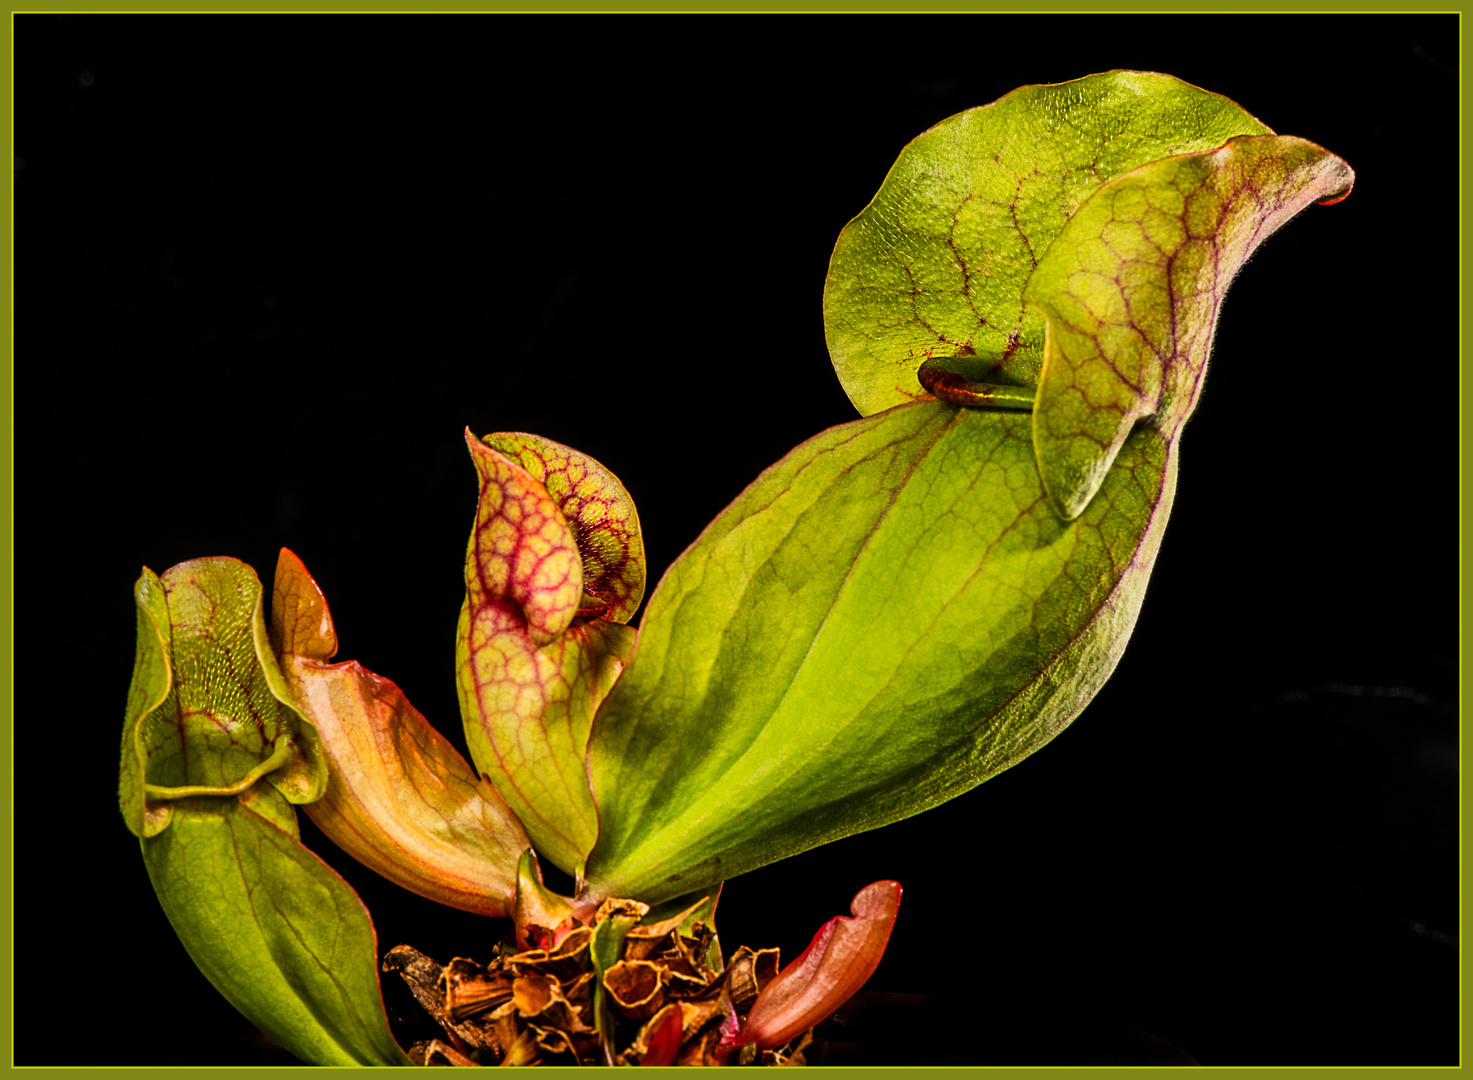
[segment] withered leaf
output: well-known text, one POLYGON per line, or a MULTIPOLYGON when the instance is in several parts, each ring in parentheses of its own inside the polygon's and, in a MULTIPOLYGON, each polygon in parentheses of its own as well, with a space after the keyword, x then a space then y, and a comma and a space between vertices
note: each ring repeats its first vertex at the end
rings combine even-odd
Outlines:
POLYGON ((468 959, 457 957, 444 967, 439 984, 443 997, 446 1014, 451 1021, 459 1023, 495 1010, 512 998, 512 977, 495 965, 489 967, 468 959))
POLYGON ((661 967, 648 962, 621 960, 607 970, 603 982, 619 1012, 628 1018, 642 1021, 650 1019, 664 1005, 661 967))
POLYGON ((728 966, 728 992, 735 1007, 740 1011, 745 1011, 747 1005, 757 997, 761 990, 778 972, 780 964, 780 949, 770 948, 754 951, 745 945, 737 950, 728 966))
MULTIPOLYGON (((487 1050, 499 1054, 508 1043, 500 1040, 488 1026, 473 1020, 467 1021, 452 1017, 446 997, 445 967, 409 945, 398 945, 385 956, 381 967, 385 973, 397 972, 419 1005, 446 1032, 446 1040, 455 1048, 465 1050, 487 1050)), ((470 961, 456 960, 451 963, 479 967, 470 961)))
POLYGON ((432 1066, 477 1067, 479 1063, 449 1044, 437 1039, 414 1043, 408 1052, 408 1056, 412 1064, 418 1066, 432 1066))

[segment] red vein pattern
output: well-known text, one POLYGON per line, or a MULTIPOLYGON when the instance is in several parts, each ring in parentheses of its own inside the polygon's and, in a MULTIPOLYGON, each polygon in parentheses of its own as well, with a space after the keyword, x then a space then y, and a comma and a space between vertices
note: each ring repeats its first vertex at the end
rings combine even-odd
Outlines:
POLYGON ((535 436, 493 436, 550 481, 551 488, 522 464, 466 434, 482 492, 466 562, 467 597, 458 632, 457 679, 468 743, 476 763, 521 818, 538 849, 564 870, 578 874, 599 830, 584 760, 594 713, 621 672, 634 645, 634 631, 598 615, 630 617, 643 592, 643 552, 632 504, 620 484, 611 498, 604 479, 613 475, 582 455, 535 436), (552 492, 559 492, 562 504, 583 517, 568 519, 552 492))
POLYGON ((593 458, 544 437, 517 432, 488 434, 483 442, 518 464, 543 485, 573 529, 583 565, 583 588, 588 597, 597 601, 580 611, 625 624, 639 607, 645 587, 645 564, 642 537, 633 501, 617 477, 593 458))
POLYGON ((1024 297, 1047 315, 1049 328, 1044 367, 1035 409, 1034 437, 1041 473, 1052 502, 1067 519, 1076 516, 1093 496, 1135 421, 1148 415, 1170 441, 1194 407, 1212 341, 1218 308, 1231 280, 1262 240, 1310 203, 1339 201, 1349 191, 1355 176, 1345 162, 1306 140, 1285 136, 1241 136, 1215 150, 1155 161, 1109 183, 1069 221, 1031 281, 1024 297))

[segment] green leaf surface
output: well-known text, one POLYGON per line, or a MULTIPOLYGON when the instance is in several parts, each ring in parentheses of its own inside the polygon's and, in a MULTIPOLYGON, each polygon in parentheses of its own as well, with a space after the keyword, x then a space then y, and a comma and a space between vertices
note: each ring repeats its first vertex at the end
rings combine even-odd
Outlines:
POLYGON ((332 764, 325 796, 304 808, 323 833, 363 864, 413 892, 453 907, 493 917, 510 917, 517 892, 517 863, 530 844, 524 828, 497 792, 409 702, 398 686, 353 662, 328 664, 336 649, 336 635, 325 598, 299 558, 284 548, 278 563, 273 594, 271 638, 295 702, 317 730, 324 756, 332 764))
POLYGON ((169 656, 171 634, 167 603, 162 583, 155 573, 145 567, 135 587, 136 627, 135 665, 128 693, 122 742, 119 800, 123 815, 130 830, 139 837, 155 835, 167 826, 173 813, 168 801, 147 799, 148 764, 156 751, 160 759, 179 756, 183 751, 177 736, 177 706, 170 701, 171 675, 169 656))
POLYGON ((1106 183, 1143 164, 1174 155, 1215 149, 1236 135, 1269 135, 1272 131, 1228 99, 1163 74, 1113 71, 1063 83, 1021 87, 995 102, 946 119, 907 144, 872 202, 843 231, 834 249, 824 295, 825 330, 835 370, 855 407, 865 416, 926 395, 916 380, 921 363, 930 357, 956 357, 955 370, 980 383, 1036 386, 1044 364, 1044 316, 1024 308, 1023 290, 1047 249, 1078 208, 1106 183))
POLYGON ((467 595, 457 633, 457 683, 470 756, 522 822, 538 851, 567 873, 579 875, 599 828, 584 763, 589 732, 597 707, 621 672, 636 635, 631 628, 598 615, 610 613, 627 618, 643 591, 643 548, 631 501, 611 473, 587 457, 558 444, 528 436, 489 436, 518 456, 518 461, 467 434, 467 443, 480 480, 480 497, 466 562, 467 595), (539 476, 549 478, 560 494, 555 497, 539 476), (536 476, 518 462, 524 458, 537 470, 536 476))
POLYGON ((281 1046, 309 1063, 324 1065, 406 1065, 409 1061, 390 1036, 379 993, 376 937, 369 916, 355 893, 339 876, 278 823, 291 820, 291 807, 274 788, 257 786, 244 798, 188 797, 173 802, 172 827, 141 841, 146 866, 165 912, 196 965, 238 1010, 281 1046))
POLYGON ((1174 489, 1175 459, 1161 433, 1141 426, 1131 435, 1086 514, 1066 524, 1050 508, 1037 476, 1028 414, 967 409, 927 400, 820 433, 769 469, 712 523, 662 580, 649 604, 634 657, 599 712, 588 760, 602 830, 587 869, 589 897, 637 897, 652 904, 822 843, 919 812, 977 784, 1043 744, 1075 716, 1114 668, 1135 619, 1174 489))
POLYGON ((305 803, 321 797, 328 776, 314 730, 299 715, 269 645, 264 622, 261 586, 252 567, 232 558, 206 558, 178 564, 160 577, 145 568, 135 588, 138 613, 137 655, 125 718, 120 773, 120 803, 126 823, 137 836, 154 836, 169 825, 172 800, 201 795, 232 796, 264 776, 292 802, 305 803))
POLYGON ((1168 158, 1140 167, 1102 187, 1080 207, 1050 246, 1027 286, 1023 299, 1047 317, 1046 359, 1035 406, 1034 443, 1044 485, 1060 515, 1070 519, 1080 513, 1098 487, 1136 420, 1148 416, 1171 440, 1194 407, 1205 371, 1220 302, 1236 272, 1264 239, 1311 202, 1335 202, 1349 193, 1355 176, 1345 162, 1312 143, 1294 137, 1243 136, 1209 152, 1168 158))

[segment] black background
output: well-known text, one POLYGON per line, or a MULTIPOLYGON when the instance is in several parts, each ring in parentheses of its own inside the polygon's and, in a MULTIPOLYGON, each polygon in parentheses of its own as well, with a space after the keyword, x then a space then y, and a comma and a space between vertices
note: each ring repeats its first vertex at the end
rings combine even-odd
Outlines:
MULTIPOLYGON (((827 363, 821 289, 834 237, 871 197, 902 145, 938 120, 1015 88, 1119 67, 1166 71, 1233 98, 1276 130, 1321 142, 1359 172, 1347 202, 1306 210, 1258 253, 1225 301, 1205 393, 1184 439, 1178 500, 1135 636, 1114 678, 1069 731, 1019 767, 934 811, 729 882, 719 918, 726 946, 779 944, 788 958, 867 881, 893 876, 907 888, 891 947, 869 988, 937 998, 909 1020, 866 1023, 867 1060, 1043 1064, 1141 1061, 1144 1031, 1210 1064, 1453 1064, 1457 1057, 1457 17, 581 17, 21 17, 15 20, 17 442, 16 1061, 23 1064, 222 1064, 281 1061, 196 973, 166 923, 115 804, 119 723, 133 658, 133 580, 191 557, 231 553, 270 575, 280 544, 300 553, 332 602, 343 651, 399 683, 428 718, 460 742, 451 655, 476 486, 461 431, 531 430, 586 450, 619 473, 639 504, 653 580, 743 486, 800 440, 854 416, 827 363)), ((418 901, 320 846, 374 911, 382 948, 406 940, 435 955, 484 955, 504 927, 418 901)))

